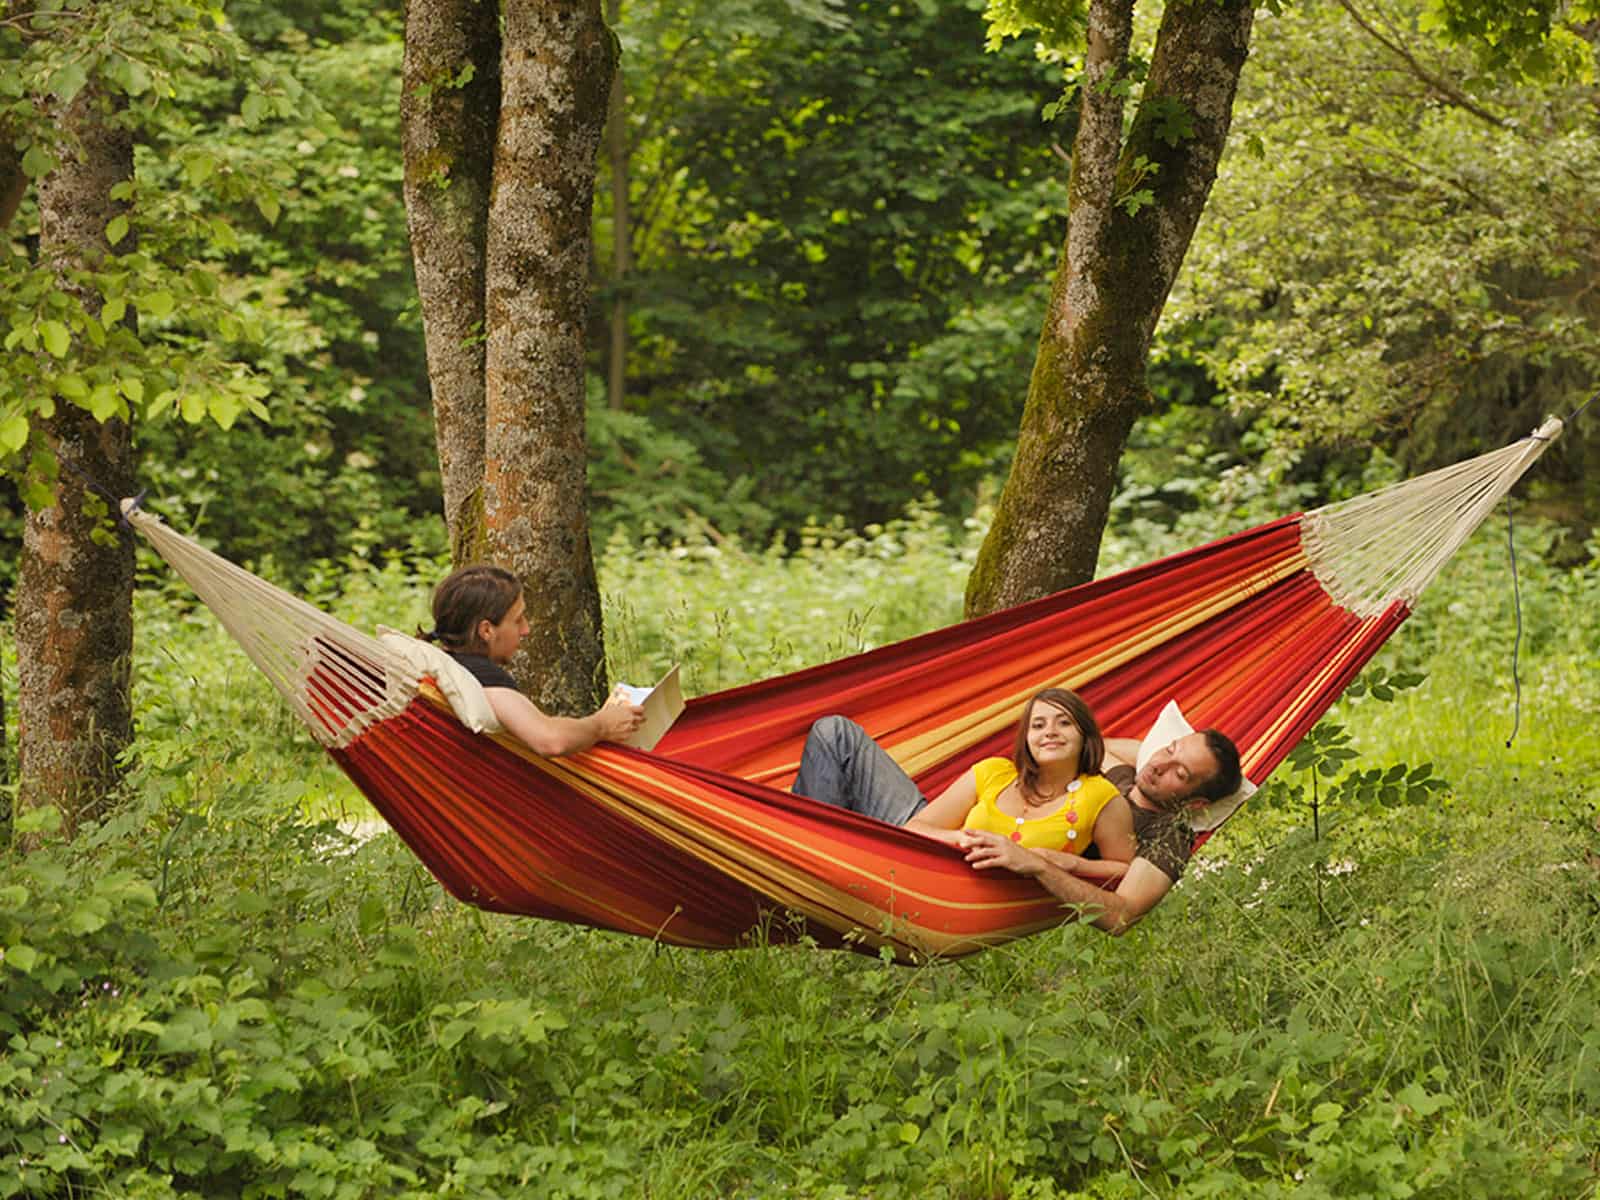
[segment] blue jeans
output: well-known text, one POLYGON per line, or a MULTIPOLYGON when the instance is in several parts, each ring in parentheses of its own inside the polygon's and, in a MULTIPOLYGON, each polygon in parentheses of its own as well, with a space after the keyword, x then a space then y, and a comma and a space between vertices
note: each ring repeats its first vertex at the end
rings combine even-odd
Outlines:
POLYGON ((903 825, 928 803, 912 779, 856 722, 841 716, 828 716, 815 722, 808 733, 792 792, 860 813, 894 825, 903 825))

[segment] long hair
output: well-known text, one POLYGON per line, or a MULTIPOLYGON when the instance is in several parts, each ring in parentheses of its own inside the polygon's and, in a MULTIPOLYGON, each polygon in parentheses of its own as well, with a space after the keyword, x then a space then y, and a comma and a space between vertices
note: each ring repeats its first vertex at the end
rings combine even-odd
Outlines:
POLYGON ((486 565, 464 567, 450 574, 435 589, 432 600, 434 629, 420 636, 439 643, 447 650, 458 653, 482 653, 486 648, 477 632, 480 621, 498 624, 512 608, 523 589, 517 577, 503 568, 486 565))
POLYGON ((1028 731, 1034 706, 1042 702, 1066 712, 1082 735, 1082 746, 1078 762, 1078 775, 1099 773, 1105 754, 1104 739, 1097 721, 1086 703, 1075 693, 1067 689, 1051 687, 1041 690, 1031 697, 1025 705, 1018 727, 1013 756, 1021 787, 1037 795, 1040 769, 1028 745, 1028 731))

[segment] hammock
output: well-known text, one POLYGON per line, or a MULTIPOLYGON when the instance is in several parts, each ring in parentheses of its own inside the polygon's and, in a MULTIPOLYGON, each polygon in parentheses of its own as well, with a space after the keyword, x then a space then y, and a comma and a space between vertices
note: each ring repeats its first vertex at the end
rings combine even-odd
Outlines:
POLYGON ((213 554, 136 508, 128 518, 197 592, 371 803, 452 895, 481 908, 609 928, 692 948, 737 947, 759 928, 770 938, 890 952, 902 960, 965 954, 1054 926, 1073 915, 1031 879, 971 871, 958 852, 903 830, 787 793, 811 721, 835 711, 856 718, 932 795, 983 755, 1007 753, 1021 703, 1042 686, 1072 687, 1092 706, 1108 736, 1141 736, 1170 699, 1199 727, 1218 726, 1238 742, 1247 777, 1263 781, 1409 614, 1419 593, 1563 427, 1553 417, 1531 435, 1501 450, 1361 497, 1289 517, 1037 601, 825 665, 695 699, 652 753, 608 745, 560 759, 542 759, 506 735, 476 735, 459 722, 430 679, 380 643, 213 554))

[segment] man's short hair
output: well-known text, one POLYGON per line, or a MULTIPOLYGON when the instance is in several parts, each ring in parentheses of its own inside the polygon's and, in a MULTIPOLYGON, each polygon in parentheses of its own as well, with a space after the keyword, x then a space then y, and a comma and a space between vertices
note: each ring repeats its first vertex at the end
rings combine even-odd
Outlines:
POLYGON ((1197 790, 1196 795, 1210 801, 1220 800, 1233 794, 1241 786, 1242 774, 1238 749, 1229 737, 1216 729, 1210 728, 1201 731, 1208 749, 1218 764, 1217 772, 1197 790))

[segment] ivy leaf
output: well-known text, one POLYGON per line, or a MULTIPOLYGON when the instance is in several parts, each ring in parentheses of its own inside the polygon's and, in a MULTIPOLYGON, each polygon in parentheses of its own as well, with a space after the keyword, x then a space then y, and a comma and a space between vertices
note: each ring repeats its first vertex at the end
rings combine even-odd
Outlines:
POLYGON ((58 359, 65 357, 70 347, 70 334, 65 325, 59 321, 47 320, 40 324, 40 338, 46 350, 54 357, 58 359))

